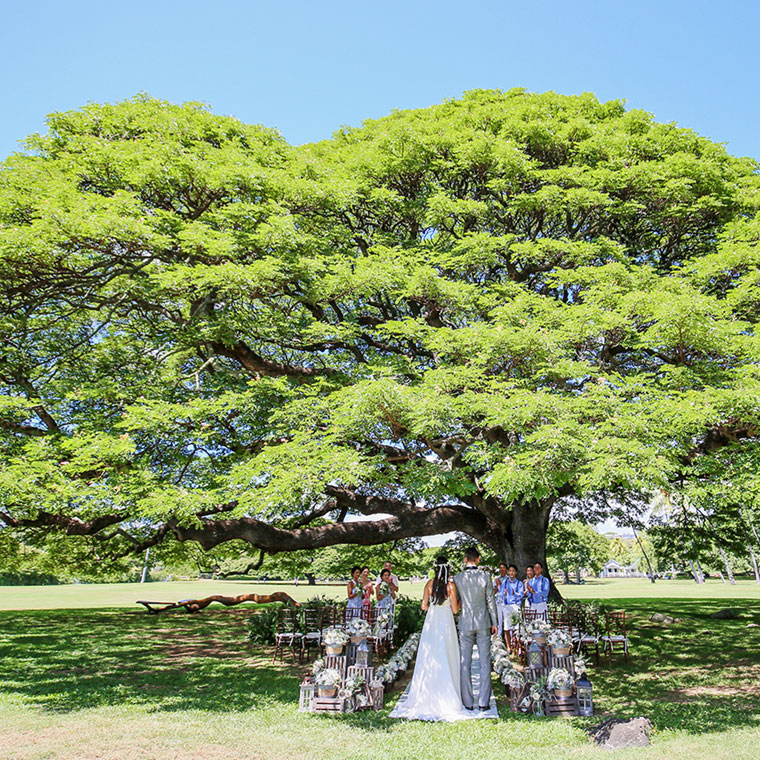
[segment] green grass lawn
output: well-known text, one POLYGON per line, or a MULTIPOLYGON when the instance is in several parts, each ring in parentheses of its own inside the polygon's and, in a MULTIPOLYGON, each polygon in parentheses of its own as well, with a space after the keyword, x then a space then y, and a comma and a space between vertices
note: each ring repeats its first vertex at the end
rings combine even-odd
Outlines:
MULTIPOLYGON (((217 760, 252 758, 353 760, 530 758, 538 754, 554 758, 623 758, 746 759, 760 757, 760 629, 746 626, 760 621, 757 586, 747 583, 726 591, 722 584, 657 583, 619 580, 562 588, 569 595, 604 599, 609 606, 629 611, 633 660, 626 666, 621 658, 591 670, 599 715, 649 716, 657 728, 650 748, 625 752, 602 751, 589 744, 584 729, 589 721, 536 718, 509 713, 499 687, 501 721, 444 725, 389 720, 387 712, 332 717, 297 713, 298 681, 303 672, 298 666, 271 664, 271 649, 246 643, 244 626, 252 608, 210 608, 195 616, 179 612, 156 617, 131 606, 136 598, 170 600, 216 592, 237 593, 256 584, 210 583, 49 587, 2 589, 0 620, 0 757, 12 759, 217 760), (730 596, 740 597, 741 620, 711 620, 710 613, 728 605, 730 596), (647 620, 654 610, 682 617, 683 623, 667 626, 647 620)), ((317 591, 340 594, 341 587, 280 587, 303 598, 317 591)), ((390 708, 401 690, 394 688, 385 707, 390 708)), ((420 585, 404 591, 420 592, 420 585)))
MULTIPOLYGON (((136 600, 174 601, 217 594, 234 595, 245 593, 270 593, 283 590, 299 602, 317 594, 338 598, 345 596, 345 585, 340 583, 320 584, 316 586, 251 582, 198 580, 200 581, 146 583, 74 584, 55 586, 0 586, 0 610, 45 609, 85 609, 134 607, 136 600)), ((560 585, 561 593, 568 598, 593 599, 671 598, 676 599, 722 599, 729 603, 731 599, 760 600, 760 585, 752 581, 739 581, 735 586, 712 579, 700 586, 687 580, 662 581, 652 584, 645 579, 588 580, 584 585, 560 585)), ((422 583, 412 584, 402 581, 400 592, 412 597, 421 597, 422 583)))

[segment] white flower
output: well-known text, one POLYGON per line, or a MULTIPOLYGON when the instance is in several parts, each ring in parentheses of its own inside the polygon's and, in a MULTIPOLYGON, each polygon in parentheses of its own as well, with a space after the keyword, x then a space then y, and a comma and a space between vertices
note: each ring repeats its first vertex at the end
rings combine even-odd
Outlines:
POLYGON ((554 648, 560 647, 565 648, 570 647, 572 643, 572 638, 566 630, 562 629, 552 629, 547 636, 547 643, 554 648))
POLYGON ((525 682, 524 677, 519 671, 512 667, 505 669, 501 676, 502 683, 511 687, 516 688, 523 686, 525 682))
POLYGON ((334 688, 340 685, 342 678, 342 674, 336 669, 328 668, 324 668, 315 676, 315 683, 319 686, 325 688, 334 688))
POLYGON ((348 642, 349 637, 342 629, 335 627, 331 627, 326 630, 323 637, 323 640, 326 645, 333 646, 343 646, 348 642))
POLYGON ((346 632, 351 636, 360 636, 365 637, 370 634, 370 626, 368 622, 361 618, 355 617, 350 620, 346 626, 346 632))
POLYGON ((573 676, 564 668, 555 668, 550 671, 547 680, 547 686, 551 689, 571 689, 574 682, 573 676))

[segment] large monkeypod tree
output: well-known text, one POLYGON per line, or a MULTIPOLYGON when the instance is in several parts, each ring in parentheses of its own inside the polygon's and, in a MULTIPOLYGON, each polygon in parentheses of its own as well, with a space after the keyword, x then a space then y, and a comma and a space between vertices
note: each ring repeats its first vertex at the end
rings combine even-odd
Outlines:
POLYGON ((275 131, 212 114, 199 104, 173 105, 146 97, 49 116, 47 134, 33 136, 0 170, 0 526, 79 563, 192 541, 214 551, 238 541, 267 554, 345 544, 373 544, 454 531, 465 533, 520 567, 545 556, 546 529, 553 518, 595 519, 657 489, 667 489, 720 466, 719 451, 756 445, 760 419, 760 345, 754 329, 760 310, 760 185, 753 161, 732 157, 718 144, 613 101, 514 91, 476 91, 431 108, 398 112, 312 145, 291 147, 275 131))

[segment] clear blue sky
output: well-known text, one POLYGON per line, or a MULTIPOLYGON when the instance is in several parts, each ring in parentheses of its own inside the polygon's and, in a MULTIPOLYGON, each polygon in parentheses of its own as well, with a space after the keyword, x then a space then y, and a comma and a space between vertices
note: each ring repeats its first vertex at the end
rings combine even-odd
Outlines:
POLYGON ((660 121, 675 121, 727 145, 732 153, 760 158, 760 100, 758 96, 760 5, 749 0, 677 0, 526 2, 387 0, 383 2, 290 2, 163 0, 125 2, 68 0, 0 0, 2 22, 0 158, 17 149, 17 139, 44 128, 45 113, 79 107, 89 101, 118 101, 141 91, 172 101, 202 100, 216 112, 277 128, 294 145, 328 137, 336 128, 386 114, 392 109, 428 106, 469 89, 525 87, 532 91, 593 92, 601 99, 625 98, 630 106, 653 112, 660 121))

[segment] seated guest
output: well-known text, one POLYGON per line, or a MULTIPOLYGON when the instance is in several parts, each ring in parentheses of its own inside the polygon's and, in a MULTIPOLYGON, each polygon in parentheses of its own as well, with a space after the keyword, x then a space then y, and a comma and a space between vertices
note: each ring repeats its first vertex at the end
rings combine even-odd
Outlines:
MULTIPOLYGON (((347 585, 347 594, 348 598, 347 607, 347 611, 356 611, 354 614, 358 615, 362 608, 363 602, 363 590, 359 580, 361 570, 361 566, 354 566, 351 570, 351 578, 347 585)), ((349 617, 353 614, 349 612, 349 617)))
POLYGON ((380 572, 379 581, 375 587, 375 591, 377 599, 376 609, 386 609, 392 607, 396 594, 396 587, 392 582, 390 569, 385 568, 380 572), (385 584, 388 590, 382 588, 385 584))
POLYGON ((511 654, 514 643, 514 633, 515 624, 513 621, 514 616, 519 616, 520 608, 524 595, 524 584, 517 576, 517 565, 511 564, 508 569, 508 575, 504 585, 504 629, 505 641, 508 650, 511 654))
POLYGON ((530 582, 530 587, 532 595, 531 605, 531 609, 540 613, 546 614, 548 609, 548 599, 550 588, 550 582, 548 578, 543 575, 543 567, 542 563, 537 561, 534 565, 534 576, 530 582))

